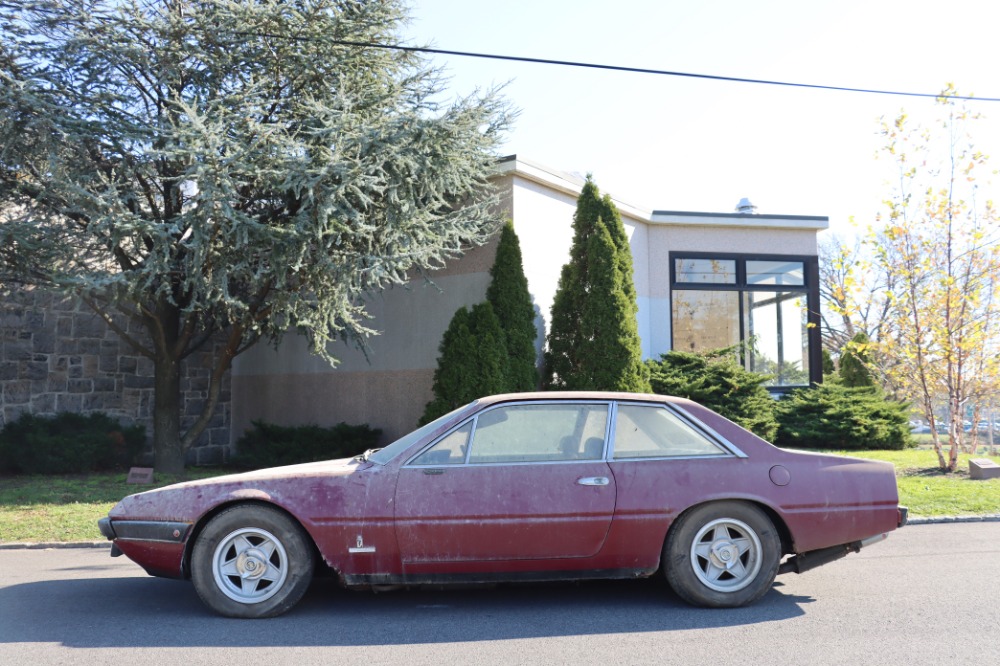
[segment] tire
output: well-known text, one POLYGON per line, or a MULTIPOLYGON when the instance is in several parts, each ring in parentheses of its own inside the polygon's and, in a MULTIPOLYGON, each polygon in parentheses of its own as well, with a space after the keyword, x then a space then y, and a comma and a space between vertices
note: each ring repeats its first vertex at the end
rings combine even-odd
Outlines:
POLYGON ((221 615, 238 618, 260 618, 277 616, 292 608, 301 598, 309 587, 314 569, 313 547, 309 538, 295 521, 278 509, 262 505, 238 505, 223 511, 211 519, 197 538, 192 551, 191 576, 197 594, 207 606, 221 615))
POLYGON ((738 607, 753 603, 769 591, 776 575, 781 555, 781 542, 773 523, 761 509, 747 503, 731 501, 707 504, 693 508, 681 515, 671 527, 664 547, 663 566, 669 585, 682 599, 694 605, 708 607, 738 607))

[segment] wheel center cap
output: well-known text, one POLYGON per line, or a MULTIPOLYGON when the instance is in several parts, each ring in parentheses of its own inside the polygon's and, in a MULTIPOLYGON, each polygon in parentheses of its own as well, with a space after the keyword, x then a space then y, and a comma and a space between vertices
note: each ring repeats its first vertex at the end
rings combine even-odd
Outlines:
POLYGON ((713 544, 711 550, 712 559, 714 565, 721 568, 730 569, 738 562, 739 552, 735 545, 727 541, 718 541, 713 544))
POLYGON ((251 549, 240 554, 237 559, 236 565, 241 577, 245 579, 255 579, 263 576, 267 568, 266 560, 261 552, 255 549, 251 549))

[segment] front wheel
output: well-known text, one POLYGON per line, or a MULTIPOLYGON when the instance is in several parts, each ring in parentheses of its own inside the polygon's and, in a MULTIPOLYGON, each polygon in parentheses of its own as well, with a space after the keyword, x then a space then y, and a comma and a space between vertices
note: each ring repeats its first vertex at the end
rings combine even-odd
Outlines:
POLYGON ((223 511, 211 519, 197 539, 192 552, 191 575, 196 592, 205 604, 217 612, 228 617, 249 618, 273 617, 286 611, 301 599, 311 581, 314 565, 311 543, 298 524, 282 512, 272 507, 260 505, 239 505, 223 511))
POLYGON ((769 590, 777 573, 781 552, 780 539, 773 524, 766 514, 755 506, 741 502, 719 502, 696 507, 681 515, 671 528, 664 548, 663 561, 667 579, 672 588, 681 598, 694 605, 712 607, 738 607, 754 602, 769 590))

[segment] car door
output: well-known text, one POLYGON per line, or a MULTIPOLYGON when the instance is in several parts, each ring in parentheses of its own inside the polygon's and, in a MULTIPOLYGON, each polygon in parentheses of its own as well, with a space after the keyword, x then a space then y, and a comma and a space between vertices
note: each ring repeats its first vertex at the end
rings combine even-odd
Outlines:
POLYGON ((609 407, 603 403, 532 402, 499 405, 463 423, 400 468, 395 497, 395 525, 403 564, 551 559, 595 556, 605 541, 615 509, 616 487, 605 457, 609 407))

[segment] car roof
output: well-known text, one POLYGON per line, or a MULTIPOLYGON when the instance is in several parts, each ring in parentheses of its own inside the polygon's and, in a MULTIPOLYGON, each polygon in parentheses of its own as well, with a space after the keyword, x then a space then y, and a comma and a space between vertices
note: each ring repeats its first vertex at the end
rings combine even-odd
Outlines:
POLYGON ((656 394, 650 394, 604 391, 546 391, 540 392, 510 393, 481 397, 478 402, 480 406, 485 406, 503 402, 515 401, 554 400, 615 400, 622 401, 626 400, 681 404, 690 403, 686 399, 656 394))

